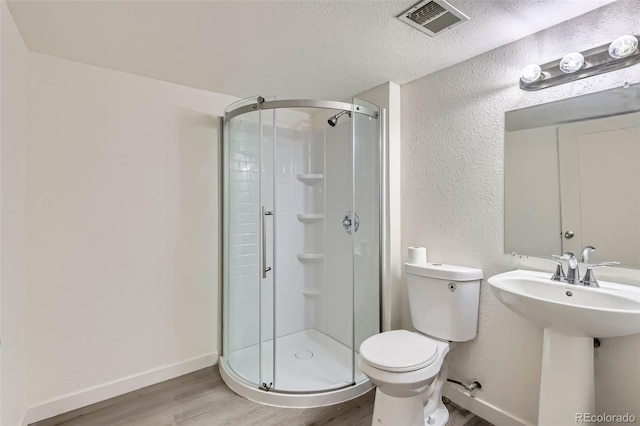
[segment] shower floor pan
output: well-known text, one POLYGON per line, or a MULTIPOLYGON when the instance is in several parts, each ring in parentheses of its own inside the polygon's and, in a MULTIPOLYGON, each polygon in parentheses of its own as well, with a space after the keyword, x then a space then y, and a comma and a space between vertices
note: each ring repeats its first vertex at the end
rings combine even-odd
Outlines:
POLYGON ((247 383, 256 382, 259 375, 259 366, 256 358, 258 349, 257 345, 235 351, 226 357, 221 357, 220 367, 223 378, 229 387, 237 393, 251 400, 273 405, 296 407, 308 407, 328 405, 354 398, 368 391, 372 386, 364 374, 356 367, 355 386, 350 386, 352 378, 351 368, 352 364, 352 354, 349 348, 332 338, 314 329, 309 329, 276 338, 276 372, 274 381, 273 369, 273 340, 263 343, 263 379, 267 385, 273 381, 275 386, 267 392, 247 383))

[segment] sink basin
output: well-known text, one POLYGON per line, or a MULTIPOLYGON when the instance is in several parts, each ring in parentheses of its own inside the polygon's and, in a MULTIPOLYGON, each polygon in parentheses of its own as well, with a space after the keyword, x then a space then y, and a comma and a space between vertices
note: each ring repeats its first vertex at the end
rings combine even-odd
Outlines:
POLYGON ((544 329, 538 416, 538 425, 567 425, 576 423, 576 413, 595 413, 594 353, 593 337, 617 337, 640 333, 640 288, 631 286, 599 281, 600 289, 550 281, 551 273, 516 270, 490 277, 488 281, 496 297, 508 308, 544 329))
POLYGON ((540 327, 546 329, 551 329, 569 336, 596 337, 603 338, 624 336, 640 333, 640 287, 636 287, 607 282, 599 281, 600 288, 585 287, 550 280, 551 273, 538 272, 522 270, 516 270, 490 277, 488 281, 495 295, 506 307, 530 320, 540 327))

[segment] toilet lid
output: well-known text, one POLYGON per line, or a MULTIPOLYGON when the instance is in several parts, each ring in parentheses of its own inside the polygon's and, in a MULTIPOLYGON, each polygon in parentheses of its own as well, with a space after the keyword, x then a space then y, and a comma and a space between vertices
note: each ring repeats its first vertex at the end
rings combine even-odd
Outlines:
POLYGON ((425 336, 404 330, 396 330, 375 335, 365 340, 360 347, 360 355, 367 363, 382 370, 393 372, 403 372, 414 371, 425 367, 431 364, 436 360, 438 353, 438 347, 435 341, 425 336))

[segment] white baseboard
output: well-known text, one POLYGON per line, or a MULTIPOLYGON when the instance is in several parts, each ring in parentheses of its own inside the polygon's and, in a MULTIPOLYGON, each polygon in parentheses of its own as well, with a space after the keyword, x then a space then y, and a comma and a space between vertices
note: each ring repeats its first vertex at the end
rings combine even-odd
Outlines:
POLYGON ((26 419, 27 421, 27 409, 25 408, 24 407, 21 417, 22 420, 17 424, 20 426, 27 426, 26 419))
POLYGON ((493 424, 503 426, 536 426, 483 400, 477 396, 473 397, 459 387, 448 382, 443 389, 443 395, 461 407, 472 412, 493 424))
POLYGON ((139 389, 208 367, 217 363, 219 353, 215 352, 186 360, 181 362, 150 370, 137 374, 83 390, 78 392, 60 397, 29 408, 24 417, 23 426, 102 401, 139 389))

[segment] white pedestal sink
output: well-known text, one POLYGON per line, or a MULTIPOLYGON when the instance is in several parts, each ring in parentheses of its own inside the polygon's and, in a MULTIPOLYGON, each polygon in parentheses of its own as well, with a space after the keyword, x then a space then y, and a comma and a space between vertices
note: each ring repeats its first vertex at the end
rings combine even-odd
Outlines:
POLYGON ((600 289, 551 281, 551 273, 516 270, 490 277, 488 281, 496 297, 508 308, 533 322, 544 330, 541 379, 538 418, 538 425, 562 425, 575 424, 577 413, 595 413, 595 402, 593 338, 617 337, 640 333, 640 287, 624 285, 600 281, 600 289))

